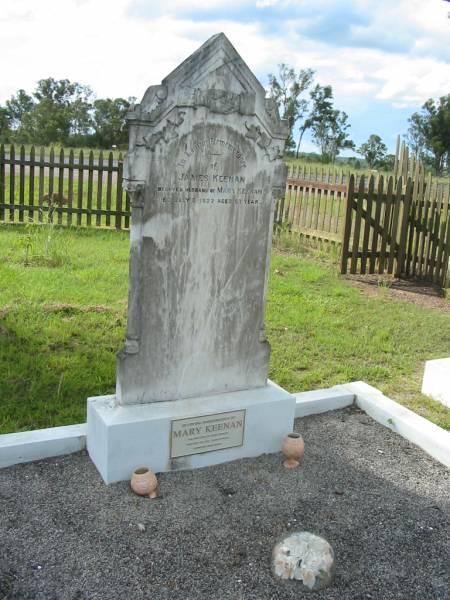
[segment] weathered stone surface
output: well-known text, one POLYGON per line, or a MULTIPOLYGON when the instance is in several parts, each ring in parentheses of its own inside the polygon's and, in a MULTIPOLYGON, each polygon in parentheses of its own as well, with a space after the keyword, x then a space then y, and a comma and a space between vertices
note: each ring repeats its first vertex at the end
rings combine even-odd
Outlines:
POLYGON ((309 590, 319 590, 329 586, 334 574, 334 552, 329 543, 323 538, 308 532, 300 532, 289 535, 276 545, 273 551, 273 569, 276 576, 283 580, 295 580, 300 582, 309 590))
POLYGON ((118 355, 117 400, 123 404, 157 402, 266 386, 269 349, 264 333, 264 314, 274 199, 285 184, 285 168, 281 158, 287 131, 286 123, 281 121, 276 108, 265 96, 265 91, 224 35, 220 34, 213 37, 169 75, 161 84, 148 89, 140 103, 129 112, 130 144, 125 170, 125 186, 131 197, 132 215, 128 324, 124 350, 118 355))

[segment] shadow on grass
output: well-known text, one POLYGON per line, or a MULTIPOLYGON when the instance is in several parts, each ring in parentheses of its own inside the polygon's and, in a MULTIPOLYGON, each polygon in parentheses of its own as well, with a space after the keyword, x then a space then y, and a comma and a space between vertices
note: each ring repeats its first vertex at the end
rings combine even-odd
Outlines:
POLYGON ((121 345, 125 320, 124 315, 102 306, 76 306, 66 304, 37 306, 23 303, 18 307, 4 308, 0 317, 0 362, 2 366, 2 377, 0 381, 0 433, 4 433, 84 422, 86 415, 86 400, 88 396, 106 394, 115 391, 115 354, 121 345))

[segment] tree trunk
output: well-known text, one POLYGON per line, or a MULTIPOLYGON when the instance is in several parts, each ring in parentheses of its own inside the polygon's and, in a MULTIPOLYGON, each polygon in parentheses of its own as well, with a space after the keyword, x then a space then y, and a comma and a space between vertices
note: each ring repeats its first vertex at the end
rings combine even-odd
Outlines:
POLYGON ((300 131, 300 135, 297 146, 296 155, 297 160, 299 157, 299 152, 302 139, 303 135, 304 135, 305 129, 301 129, 300 131))

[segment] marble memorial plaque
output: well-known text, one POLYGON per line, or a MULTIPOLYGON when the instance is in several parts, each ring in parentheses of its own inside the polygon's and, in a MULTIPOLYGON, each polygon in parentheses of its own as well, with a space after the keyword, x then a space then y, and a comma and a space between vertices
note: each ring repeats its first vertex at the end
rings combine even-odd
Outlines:
POLYGON ((179 457, 241 446, 243 442, 245 427, 245 410, 240 410, 176 420, 171 422, 171 459, 179 457))

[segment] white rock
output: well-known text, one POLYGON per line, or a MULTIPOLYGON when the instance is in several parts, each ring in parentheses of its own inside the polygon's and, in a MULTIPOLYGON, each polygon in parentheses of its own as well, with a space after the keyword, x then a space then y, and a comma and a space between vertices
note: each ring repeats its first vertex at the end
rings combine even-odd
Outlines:
POLYGON ((276 576, 283 580, 296 580, 300 582, 309 590, 319 590, 328 586, 333 578, 334 570, 334 553, 330 544, 324 539, 308 532, 299 532, 291 534, 274 546, 273 553, 273 569, 276 576))

